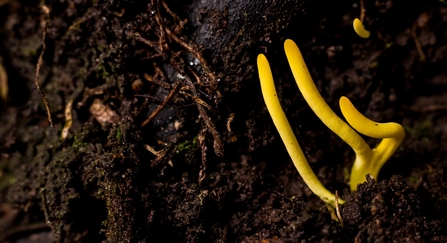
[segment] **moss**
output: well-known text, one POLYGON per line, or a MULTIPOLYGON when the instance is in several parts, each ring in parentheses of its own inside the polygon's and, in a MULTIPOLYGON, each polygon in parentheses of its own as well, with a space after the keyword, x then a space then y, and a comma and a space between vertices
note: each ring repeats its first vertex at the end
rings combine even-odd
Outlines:
POLYGON ((15 176, 11 173, 6 173, 1 176, 0 177, 0 191, 3 191, 4 189, 9 187, 14 184, 16 180, 15 176))
POLYGON ((74 148, 80 148, 85 147, 89 144, 87 143, 82 141, 82 140, 77 134, 76 136, 75 134, 74 139, 72 146, 74 148))
POLYGON ((116 130, 116 134, 115 137, 119 142, 122 138, 121 128, 118 126, 116 130))
POLYGON ((191 150, 195 148, 196 148, 198 137, 196 136, 191 140, 187 140, 181 143, 180 143, 176 146, 176 150, 175 150, 177 154, 179 154, 183 152, 191 150))
POLYGON ((406 126, 404 127, 406 131, 408 134, 417 138, 420 138, 429 136, 432 131, 433 124, 432 119, 432 117, 429 117, 421 123, 416 123, 415 125, 411 126, 406 126))

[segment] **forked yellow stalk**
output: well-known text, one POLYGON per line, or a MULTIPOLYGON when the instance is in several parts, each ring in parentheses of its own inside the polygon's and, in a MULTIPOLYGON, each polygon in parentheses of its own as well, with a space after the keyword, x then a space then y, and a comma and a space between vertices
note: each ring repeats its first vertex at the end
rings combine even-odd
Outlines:
POLYGON ((352 127, 360 133, 364 135, 382 140, 375 148, 368 152, 368 156, 357 156, 351 170, 350 183, 350 188, 353 192, 356 189, 357 185, 365 181, 365 175, 368 174, 374 178, 377 179, 380 169, 394 152, 402 141, 405 135, 404 128, 399 124, 391 122, 387 123, 380 123, 372 121, 361 114, 353 105, 349 99, 345 97, 341 97, 339 102, 342 113, 345 118, 352 127))

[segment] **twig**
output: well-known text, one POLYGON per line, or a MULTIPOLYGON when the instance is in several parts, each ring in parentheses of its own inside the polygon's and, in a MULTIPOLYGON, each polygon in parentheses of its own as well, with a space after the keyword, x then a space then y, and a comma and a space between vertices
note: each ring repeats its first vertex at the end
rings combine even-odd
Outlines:
POLYGON ((162 44, 166 43, 165 38, 165 34, 163 30, 162 18, 160 14, 159 1, 159 0, 151 0, 151 4, 153 7, 154 5, 156 9, 155 18, 157 23, 160 28, 159 39, 159 47, 161 51, 162 53, 164 49, 162 44), (156 1, 156 3, 154 2, 156 1))
MULTIPOLYGON (((168 151, 172 148, 172 144, 169 143, 169 144, 162 149, 158 151, 157 152, 154 148, 147 144, 144 145, 145 149, 149 151, 151 153, 157 157, 155 159, 151 161, 150 166, 152 168, 158 165, 158 164, 166 155, 168 151)), ((173 166, 173 164, 171 160, 169 160, 168 163, 172 168, 173 166)))
POLYGON ((188 65, 188 69, 193 75, 196 80, 196 81, 199 85, 203 86, 203 84, 200 79, 200 78, 194 70, 189 66, 188 65))
POLYGON ((338 198, 339 198, 337 189, 335 192, 335 206, 337 217, 339 220, 340 224, 342 228, 344 227, 343 220, 340 212, 338 198))
POLYGON ((156 44, 152 41, 145 38, 139 35, 135 35, 134 39, 150 47, 155 49, 157 53, 156 55, 151 56, 151 58, 160 56, 164 56, 163 55, 162 51, 161 46, 160 46, 156 44))
POLYGON ((209 105, 204 101, 200 98, 194 95, 184 92, 183 94, 188 97, 189 97, 197 104, 204 106, 206 108, 210 111, 212 110, 211 106, 209 105))
POLYGON ((417 22, 414 22, 414 23, 411 30, 413 39, 414 39, 415 45, 420 56, 420 61, 424 62, 426 61, 426 57, 422 48, 422 45, 416 32, 417 32, 417 22))
MULTIPOLYGON (((201 117, 205 125, 207 130, 211 133, 214 138, 213 148, 217 156, 223 156, 223 143, 219 133, 205 110, 204 105, 199 98, 198 92, 194 84, 189 76, 185 74, 185 64, 182 58, 179 57, 179 53, 170 50, 168 46, 163 46, 167 44, 166 37, 172 40, 187 51, 191 53, 201 64, 205 74, 208 78, 208 82, 214 89, 217 85, 217 79, 211 71, 205 59, 195 46, 187 43, 180 38, 167 27, 163 23, 163 19, 160 13, 160 0, 151 0, 151 5, 156 9, 155 18, 160 29, 159 38, 159 43, 161 51, 170 51, 172 57, 170 60, 171 64, 185 80, 187 85, 192 93, 193 99, 199 111, 201 117)), ((190 71, 198 81, 198 84, 201 84, 200 79, 191 68, 190 71)), ((202 150, 202 161, 204 164, 207 160, 203 160, 203 155, 205 157, 204 144, 202 150)), ((172 15, 166 4, 164 6, 167 12, 172 15)), ((203 175, 199 177, 203 178, 203 175)))
POLYGON ((165 107, 167 103, 173 96, 178 90, 180 86, 180 82, 177 82, 173 89, 170 92, 163 101, 156 109, 141 125, 141 126, 145 126, 153 119, 158 115, 161 110, 165 107))
POLYGON ((166 10, 167 13, 171 15, 174 19, 175 20, 180 24, 176 25, 175 32, 178 33, 182 30, 184 26, 187 22, 188 21, 187 19, 183 21, 180 18, 176 13, 172 11, 166 3, 167 2, 163 1, 161 2, 163 6, 166 10))
POLYGON ((147 150, 157 157, 161 157, 164 156, 164 153, 159 151, 156 151, 154 148, 147 144, 144 145, 144 146, 146 149, 147 150))
POLYGON ((148 81, 156 84, 164 88, 165 89, 169 90, 173 88, 172 87, 171 84, 167 83, 168 82, 161 81, 157 79, 158 74, 157 74, 153 77, 145 73, 144 75, 143 73, 143 77, 148 81))
POLYGON ((35 84, 44 101, 45 106, 46 108, 48 120, 50 122, 50 126, 53 127, 52 117, 51 116, 51 112, 48 101, 45 95, 41 89, 39 83, 38 83, 40 76, 40 69, 42 65, 43 59, 43 55, 46 48, 45 40, 46 38, 46 34, 48 29, 49 11, 48 7, 44 5, 42 5, 42 10, 45 15, 41 23, 42 27, 44 28, 42 36, 42 49, 40 54, 38 60, 36 67, 36 73, 35 84))
MULTIPOLYGON (((202 104, 197 102, 197 99, 193 99, 196 103, 200 114, 209 132, 213 135, 214 139, 214 142, 213 147, 215 152, 217 156, 223 156, 224 149, 222 140, 221 139, 220 135, 217 131, 216 127, 215 126, 211 121, 202 104)), ((185 76, 185 79, 186 83, 190 88, 190 89, 194 96, 198 97, 198 93, 197 90, 191 80, 188 76, 185 76)))
POLYGON ((194 48, 189 44, 185 42, 178 37, 173 33, 171 32, 169 28, 165 27, 164 29, 167 35, 171 38, 181 46, 196 57, 202 65, 204 69, 206 72, 207 76, 209 76, 211 82, 214 84, 216 79, 213 73, 210 71, 209 66, 206 61, 200 53, 194 48))
POLYGON ((199 176, 198 181, 199 186, 201 186, 202 182, 206 177, 206 173, 207 165, 206 160, 206 153, 205 136, 206 128, 204 128, 200 130, 198 137, 198 141, 201 148, 202 161, 201 168, 199 172, 199 176))
POLYGON ((226 125, 227 127, 227 131, 231 133, 232 133, 231 124, 234 119, 235 115, 235 113, 231 113, 228 118, 227 121, 226 125))
POLYGON ((360 2, 360 21, 363 23, 365 15, 366 10, 364 5, 364 1, 363 0, 359 0, 360 2))

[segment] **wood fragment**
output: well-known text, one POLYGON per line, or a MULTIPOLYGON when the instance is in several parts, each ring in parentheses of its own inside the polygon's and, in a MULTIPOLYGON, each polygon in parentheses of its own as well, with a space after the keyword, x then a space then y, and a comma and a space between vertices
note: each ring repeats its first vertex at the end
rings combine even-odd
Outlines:
POLYGON ((227 129, 227 131, 231 133, 232 132, 231 125, 232 121, 234 120, 235 114, 236 113, 231 113, 228 118, 227 121, 226 125, 227 129))
POLYGON ((144 145, 144 146, 146 150, 147 150, 157 157, 159 157, 163 154, 161 152, 157 151, 149 145, 147 144, 144 145))
POLYGON ((65 109, 64 116, 65 114, 65 124, 62 130, 61 135, 61 140, 65 140, 68 134, 68 132, 72 125, 72 109, 73 99, 70 99, 68 103, 66 104, 65 109))
MULTIPOLYGON (((169 144, 162 149, 158 151, 157 151, 151 146, 147 144, 144 144, 145 149, 149 151, 151 153, 156 157, 155 159, 151 161, 150 166, 152 168, 153 168, 158 165, 161 160, 165 157, 168 151, 169 151, 173 148, 172 144, 169 144)), ((167 162, 172 168, 173 166, 173 164, 171 160, 168 160, 167 162)))
POLYGON ((112 124, 116 124, 120 122, 121 120, 121 116, 119 115, 107 105, 102 102, 99 98, 96 98, 93 102, 89 109, 89 110, 92 115, 101 125, 102 126, 104 126, 109 123, 112 124))
POLYGON ((9 89, 8 82, 8 78, 7 73, 5 69, 1 63, 0 64, 0 98, 4 99, 2 100, 7 100, 9 89))

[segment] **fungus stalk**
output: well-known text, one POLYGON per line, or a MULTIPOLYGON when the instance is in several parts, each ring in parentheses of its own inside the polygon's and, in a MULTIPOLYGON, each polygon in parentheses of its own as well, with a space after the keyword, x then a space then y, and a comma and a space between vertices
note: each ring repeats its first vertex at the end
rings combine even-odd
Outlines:
POLYGON ((340 107, 343 115, 349 124, 356 130, 363 135, 383 140, 373 149, 368 148, 368 153, 363 156, 359 156, 358 152, 353 148, 356 153, 356 158, 351 170, 350 183, 351 192, 355 190, 358 184, 365 182, 365 175, 368 174, 373 178, 377 179, 379 172, 381 168, 395 151, 402 141, 405 135, 404 128, 399 124, 393 122, 385 123, 380 123, 372 121, 361 114, 353 105, 349 99, 344 96, 340 98, 340 107))
MULTIPOLYGON (((281 107, 276 91, 269 63, 264 55, 259 54, 257 60, 258 69, 262 92, 267 108, 274 123, 296 168, 301 176, 312 192, 322 199, 325 203, 335 207, 335 195, 326 189, 321 183, 312 170, 305 157, 301 149, 285 114, 281 107)), ((339 199, 339 203, 344 203, 344 201, 339 199)))

